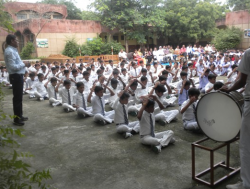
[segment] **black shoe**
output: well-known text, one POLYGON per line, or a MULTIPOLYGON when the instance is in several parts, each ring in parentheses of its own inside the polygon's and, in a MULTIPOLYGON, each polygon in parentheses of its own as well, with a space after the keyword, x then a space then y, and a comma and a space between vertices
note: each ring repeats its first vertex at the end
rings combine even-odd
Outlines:
POLYGON ((21 121, 27 121, 28 119, 28 117, 21 117, 21 121))
POLYGON ((129 133, 131 133, 133 135, 137 134, 137 132, 133 130, 129 133))
POLYGON ((20 119, 15 119, 13 123, 14 125, 19 126, 23 126, 24 124, 24 122, 20 119))
POLYGON ((44 97, 44 100, 49 100, 49 98, 48 97, 44 97))

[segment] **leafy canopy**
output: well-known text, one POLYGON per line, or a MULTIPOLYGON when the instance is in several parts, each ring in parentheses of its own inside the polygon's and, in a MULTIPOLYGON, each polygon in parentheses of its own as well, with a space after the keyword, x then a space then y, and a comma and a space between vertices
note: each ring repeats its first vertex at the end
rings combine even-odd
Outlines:
POLYGON ((12 25, 11 22, 12 24, 12 20, 10 16, 7 12, 4 11, 4 3, 9 2, 5 0, 1 0, 0 3, 0 27, 1 27, 0 29, 2 29, 8 32, 14 32, 15 30, 12 25))
POLYGON ((233 7, 233 11, 244 10, 248 9, 249 11, 250 7, 250 0, 228 0, 228 5, 231 7, 233 7))
POLYGON ((212 42, 215 46, 217 50, 224 50, 231 49, 235 48, 240 44, 243 33, 239 28, 231 27, 233 28, 228 28, 224 30, 218 30, 218 31, 214 38, 212 42))

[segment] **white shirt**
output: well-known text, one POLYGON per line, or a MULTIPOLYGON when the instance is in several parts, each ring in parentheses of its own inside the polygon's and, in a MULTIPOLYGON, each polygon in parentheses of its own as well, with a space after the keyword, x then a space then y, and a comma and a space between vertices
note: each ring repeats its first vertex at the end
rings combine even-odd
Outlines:
POLYGON ((153 123, 153 131, 155 127, 155 118, 154 114, 151 114, 147 112, 144 109, 140 122, 140 135, 143 136, 147 135, 151 135, 151 131, 150 116, 151 115, 153 123))
MULTIPOLYGON (((62 103, 66 103, 69 104, 68 92, 68 88, 67 90, 64 86, 63 88, 59 89, 59 94, 62 98, 62 103)), ((71 106, 73 101, 73 96, 75 92, 76 88, 75 86, 71 86, 69 90, 70 98, 71 106)))
POLYGON ((102 107, 103 104, 104 111, 105 113, 105 99, 106 99, 111 95, 103 95, 105 96, 101 97, 101 100, 99 96, 94 96, 91 98, 92 112, 94 114, 102 114, 102 107), (101 103, 101 101, 102 102, 102 106, 101 103))
MULTIPOLYGON (((210 82, 208 82, 205 87, 205 93, 208 93, 206 92, 214 86, 215 85, 210 82)), ((214 89, 213 89, 209 92, 214 92, 214 89)))
POLYGON ((50 84, 48 84, 47 89, 49 99, 50 98, 54 98, 58 100, 58 99, 62 99, 61 98, 57 92, 55 92, 55 89, 56 87, 50 84))
POLYGON ((35 81, 31 87, 32 89, 36 89, 38 93, 40 93, 42 95, 47 95, 47 91, 44 85, 44 82, 37 81, 36 83, 35 81))
POLYGON ((126 59, 127 57, 127 53, 123 51, 124 52, 119 52, 118 57, 120 57, 126 59))
POLYGON ((31 88, 34 83, 38 81, 39 80, 35 79, 32 81, 31 78, 27 78, 26 83, 26 88, 31 88))
POLYGON ((238 68, 238 70, 244 74, 248 75, 246 83, 247 83, 245 89, 245 97, 249 98, 250 96, 250 66, 249 62, 250 58, 250 49, 247 49, 244 54, 241 60, 241 62, 238 68))
POLYGON ((73 104, 82 108, 83 108, 83 98, 84 96, 85 105, 87 109, 87 104, 88 106, 87 102, 88 94, 86 93, 80 93, 78 90, 73 96, 73 104), (82 96, 83 94, 83 97, 82 96))
POLYGON ((90 88, 91 88, 93 83, 89 80, 88 82, 84 77, 82 80, 79 80, 84 83, 84 93, 89 93, 90 92, 90 88))
POLYGON ((126 75, 121 74, 120 76, 122 80, 126 85, 128 82, 129 77, 127 73, 126 75))
MULTIPOLYGON (((183 122, 185 120, 193 120, 195 119, 195 115, 193 105, 196 107, 197 106, 197 102, 194 102, 194 103, 190 105, 184 113, 183 113, 182 118, 183 122)), ((190 99, 189 99, 185 101, 184 101, 181 107, 181 111, 190 101, 190 99)))
MULTIPOLYGON (((120 102, 120 98, 118 98, 114 101, 116 102, 114 103, 113 107, 115 111, 115 116, 114 120, 115 124, 120 124, 125 123, 125 119, 124 115, 123 106, 120 102)), ((128 105, 124 104, 125 109, 125 113, 126 113, 128 119, 128 113, 127 106, 128 105)))
POLYGON ((139 76, 140 71, 139 70, 138 68, 134 69, 135 68, 131 68, 130 73, 131 76, 135 77, 139 76))

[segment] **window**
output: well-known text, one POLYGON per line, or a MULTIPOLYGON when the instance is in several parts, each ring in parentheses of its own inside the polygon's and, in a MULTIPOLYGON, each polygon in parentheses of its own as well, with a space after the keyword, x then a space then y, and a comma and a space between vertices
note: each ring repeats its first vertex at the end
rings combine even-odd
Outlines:
POLYGON ((53 19, 62 19, 62 15, 53 15, 53 19))
POLYGON ((118 36, 113 36, 113 40, 118 42, 118 36))
POLYGON ((23 14, 17 13, 19 14, 16 14, 18 20, 23 20, 27 19, 27 14, 23 14))

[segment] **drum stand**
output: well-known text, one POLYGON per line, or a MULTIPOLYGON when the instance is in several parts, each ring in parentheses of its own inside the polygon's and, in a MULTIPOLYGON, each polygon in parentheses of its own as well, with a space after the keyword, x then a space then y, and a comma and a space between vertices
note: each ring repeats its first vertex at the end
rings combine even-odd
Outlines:
POLYGON ((237 137, 231 141, 219 144, 219 145, 214 148, 210 148, 199 144, 210 139, 209 138, 205 138, 196 142, 192 143, 192 179, 196 181, 200 182, 211 187, 212 187, 220 183, 233 175, 234 175, 240 171, 240 167, 238 168, 234 168, 230 167, 230 144, 240 139, 237 137), (210 168, 207 169, 197 174, 195 174, 195 147, 205 150, 210 152, 210 168), (227 159, 225 164, 225 161, 222 161, 216 164, 214 164, 214 152, 219 149, 226 146, 227 148, 227 153, 226 157, 227 159), (230 171, 230 173, 229 173, 223 177, 215 181, 214 178, 214 170, 219 167, 221 167, 226 169, 230 171), (206 175, 208 173, 210 173, 210 182, 204 180, 199 177, 206 175))

